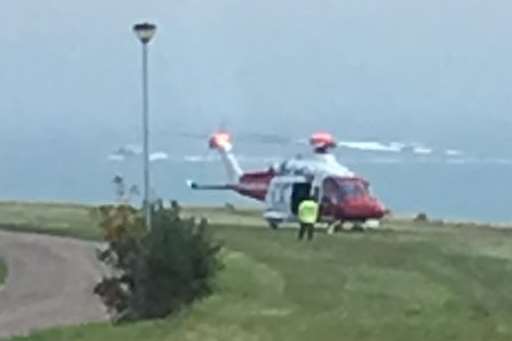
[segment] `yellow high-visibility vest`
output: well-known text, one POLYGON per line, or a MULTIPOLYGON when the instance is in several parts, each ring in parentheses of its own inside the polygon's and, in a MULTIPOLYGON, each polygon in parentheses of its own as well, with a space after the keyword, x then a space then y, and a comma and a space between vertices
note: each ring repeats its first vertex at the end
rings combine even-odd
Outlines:
POLYGON ((309 224, 313 224, 317 221, 319 210, 319 206, 315 201, 311 200, 305 200, 300 203, 298 210, 298 217, 300 222, 302 223, 309 224))

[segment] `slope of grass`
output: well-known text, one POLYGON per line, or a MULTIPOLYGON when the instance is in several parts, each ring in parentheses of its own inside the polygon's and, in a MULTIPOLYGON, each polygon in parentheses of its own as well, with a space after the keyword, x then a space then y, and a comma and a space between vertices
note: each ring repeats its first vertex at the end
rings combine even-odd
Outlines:
MULTIPOLYGON (((99 239, 102 235, 101 230, 98 226, 98 221, 93 211, 93 207, 79 204, 33 202, 11 202, 0 202, 0 229, 23 232, 30 232, 90 239, 99 239)), ((262 224, 261 214, 258 210, 250 209, 239 209, 234 212, 228 209, 219 207, 188 207, 183 209, 183 215, 187 217, 194 216, 205 217, 212 223, 242 226, 262 224)))
POLYGON ((5 263, 1 258, 0 261, 0 287, 4 284, 7 274, 7 267, 5 263))
MULTIPOLYGON (((472 227, 458 227, 454 225, 416 224, 409 222, 387 222, 383 230, 364 233, 346 233, 330 236, 319 233, 313 242, 296 242, 294 229, 271 231, 261 225, 252 211, 230 214, 223 209, 188 209, 185 213, 207 215, 213 223, 211 230, 227 246, 223 256, 227 267, 218 278, 218 292, 173 319, 143 322, 119 327, 102 324, 53 329, 15 340, 47 341, 64 340, 121 340, 126 341, 147 340, 341 340, 512 340, 512 292, 509 287, 512 280, 512 236, 511 232, 472 227), (242 227, 236 222, 247 217, 242 227)), ((61 207, 56 208, 73 219, 64 231, 72 231, 76 221, 81 235, 98 228, 80 210, 80 220, 61 207)), ((52 220, 65 222, 64 214, 49 214, 50 219, 40 213, 40 221, 52 224, 52 220)))
POLYGON ((97 222, 91 212, 91 207, 86 205, 74 204, 52 203, 35 203, 13 202, 0 202, 0 229, 27 232, 44 233, 65 236, 70 236, 88 239, 101 237, 101 231, 97 222))

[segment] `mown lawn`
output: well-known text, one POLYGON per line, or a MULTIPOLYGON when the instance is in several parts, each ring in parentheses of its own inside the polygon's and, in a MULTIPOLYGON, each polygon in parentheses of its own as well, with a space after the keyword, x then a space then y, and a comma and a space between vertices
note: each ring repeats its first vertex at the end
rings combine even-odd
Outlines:
MULTIPOLYGON (((53 203, 35 202, 31 203, 10 201, 11 202, 0 202, 0 229, 13 231, 43 233, 54 235, 75 237, 85 239, 98 239, 102 237, 102 230, 98 227, 99 220, 94 207, 80 204, 53 203)), ((241 226, 261 224, 262 220, 259 211, 252 209, 239 209, 234 212, 228 209, 220 207, 188 207, 183 209, 183 216, 206 216, 210 222, 241 226)))
POLYGON ((51 234, 89 239, 101 238, 101 230, 98 226, 98 222, 95 217, 91 212, 91 206, 77 204, 45 203, 5 202, 0 202, 0 229, 26 232, 30 232, 51 234))
POLYGON ((179 315, 165 320, 144 322, 118 327, 102 324, 53 329, 15 340, 82 340, 86 341, 107 340, 191 340, 394 340, 512 340, 512 335, 512 232, 475 227, 458 227, 451 225, 417 224, 402 222, 387 222, 382 230, 363 233, 343 233, 331 237, 320 232, 312 243, 298 242, 295 237, 295 231, 290 229, 273 231, 256 224, 228 224, 227 213, 223 212, 225 223, 212 219, 211 232, 226 245, 223 255, 226 267, 219 276, 217 293, 179 315))
POLYGON ((5 263, 1 258, 0 261, 0 287, 4 284, 7 274, 7 268, 5 263))

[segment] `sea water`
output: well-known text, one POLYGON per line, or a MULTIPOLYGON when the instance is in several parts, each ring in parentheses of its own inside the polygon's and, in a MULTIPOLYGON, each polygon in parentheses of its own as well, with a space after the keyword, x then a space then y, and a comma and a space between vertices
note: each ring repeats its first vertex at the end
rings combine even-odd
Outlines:
MULTIPOLYGON (((490 222, 512 222, 511 178, 512 164, 506 160, 488 159, 445 159, 390 156, 369 156, 365 154, 337 155, 341 162, 370 181, 373 193, 381 199, 388 208, 399 214, 413 214, 424 212, 431 217, 446 219, 474 220, 490 222)), ((97 203, 115 200, 114 187, 111 181, 116 174, 123 176, 128 186, 134 184, 140 187, 142 180, 141 157, 137 156, 123 161, 112 161, 107 158, 108 148, 92 148, 71 143, 64 144, 26 148, 3 148, 2 153, 2 166, 0 170, 0 200, 65 201, 97 203)), ((151 178, 156 196, 168 199, 174 199, 187 204, 222 205, 227 202, 247 206, 261 207, 260 203, 239 196, 230 192, 214 192, 192 191, 186 185, 186 180, 192 179, 201 183, 220 184, 227 182, 222 162, 211 153, 195 153, 183 150, 179 152, 170 153, 168 159, 151 163, 151 178)), ((263 170, 274 162, 284 159, 287 155, 273 155, 271 148, 259 156, 250 154, 240 155, 240 163, 245 170, 263 170)))

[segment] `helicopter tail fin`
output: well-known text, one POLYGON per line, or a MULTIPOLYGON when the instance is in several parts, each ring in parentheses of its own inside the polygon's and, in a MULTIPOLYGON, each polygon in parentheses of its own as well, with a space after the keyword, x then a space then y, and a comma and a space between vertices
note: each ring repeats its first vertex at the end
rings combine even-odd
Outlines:
POLYGON ((242 175, 243 172, 236 158, 232 152, 231 138, 229 134, 224 132, 217 132, 210 137, 209 142, 209 147, 218 151, 220 154, 228 175, 230 183, 237 183, 242 175))

